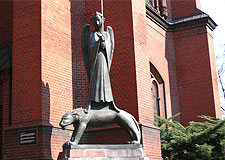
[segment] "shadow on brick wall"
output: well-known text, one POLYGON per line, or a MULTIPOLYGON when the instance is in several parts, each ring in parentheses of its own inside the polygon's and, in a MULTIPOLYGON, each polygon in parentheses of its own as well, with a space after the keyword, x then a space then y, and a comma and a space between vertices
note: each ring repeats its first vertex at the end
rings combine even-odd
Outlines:
MULTIPOLYGON (((176 64, 175 50, 174 47, 173 36, 171 32, 167 32, 165 41, 166 39, 165 45, 166 43, 165 52, 165 58, 167 59, 168 63, 169 76, 170 84, 169 82, 170 88, 170 94, 171 106, 172 115, 174 115, 178 113, 180 113, 179 94, 177 82, 176 64)), ((180 121, 181 119, 181 117, 179 116, 175 118, 176 121, 180 121)), ((168 107, 170 107, 169 105, 168 107)))
POLYGON ((72 62, 72 75, 73 95, 73 104, 74 108, 81 107, 85 108, 88 104, 88 80, 83 61, 83 58, 81 46, 81 35, 83 27, 86 23, 86 16, 85 3, 87 3, 83 0, 70 0, 71 4, 71 38, 72 62))
POLYGON ((42 82, 42 110, 43 120, 45 121, 45 125, 42 126, 39 130, 39 139, 42 139, 40 143, 42 143, 43 149, 43 153, 41 158, 44 159, 52 159, 51 144, 52 144, 51 142, 52 130, 53 126, 50 123, 50 89, 49 84, 47 83, 42 82))

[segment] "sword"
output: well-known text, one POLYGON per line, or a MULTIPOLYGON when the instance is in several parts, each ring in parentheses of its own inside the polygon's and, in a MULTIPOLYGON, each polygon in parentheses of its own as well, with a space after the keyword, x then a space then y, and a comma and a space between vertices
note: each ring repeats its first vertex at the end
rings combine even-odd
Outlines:
POLYGON ((101 0, 101 10, 102 14, 101 12, 102 16, 102 30, 101 31, 103 35, 104 32, 104 24, 103 11, 103 0, 101 0))

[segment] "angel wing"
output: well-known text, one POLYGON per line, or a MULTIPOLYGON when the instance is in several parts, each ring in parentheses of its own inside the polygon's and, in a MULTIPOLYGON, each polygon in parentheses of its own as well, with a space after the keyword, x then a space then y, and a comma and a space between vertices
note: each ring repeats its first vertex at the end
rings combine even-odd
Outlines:
POLYGON ((114 34, 113 29, 109 26, 107 26, 107 32, 109 35, 110 45, 111 43, 109 50, 108 48, 109 52, 109 62, 108 60, 109 66, 109 70, 111 67, 111 66, 114 50, 114 45, 115 47, 114 40, 114 34))
POLYGON ((82 37, 81 41, 82 49, 83 57, 86 71, 88 78, 89 82, 90 80, 90 65, 89 58, 88 47, 90 32, 90 24, 86 24, 83 28, 82 33, 82 37))

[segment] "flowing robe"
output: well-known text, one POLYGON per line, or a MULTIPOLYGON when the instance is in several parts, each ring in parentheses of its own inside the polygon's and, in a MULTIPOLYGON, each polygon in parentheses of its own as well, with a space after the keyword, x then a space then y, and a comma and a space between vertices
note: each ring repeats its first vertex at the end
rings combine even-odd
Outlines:
POLYGON ((102 47, 101 44, 102 35, 101 35, 94 31, 95 32, 90 32, 89 40, 88 45, 88 57, 90 65, 90 99, 91 101, 100 102, 112 102, 113 98, 109 75, 112 58, 113 52, 112 41, 111 43, 113 37, 108 33, 110 32, 105 32, 104 31, 103 36, 105 40, 105 48, 102 47))

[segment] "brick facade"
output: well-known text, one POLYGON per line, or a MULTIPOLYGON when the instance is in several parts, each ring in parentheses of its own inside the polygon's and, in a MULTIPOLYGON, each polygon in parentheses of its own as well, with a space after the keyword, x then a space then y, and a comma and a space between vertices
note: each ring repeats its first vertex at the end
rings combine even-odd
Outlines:
MULTIPOLYGON (((47 0, 23 1, 15 0, 10 2, 0 1, 1 10, 0 33, 3 37, 0 41, 0 48, 7 46, 12 47, 12 74, 10 68, 0 72, 1 87, 0 92, 0 101, 2 109, 2 147, 3 159, 57 159, 60 155, 63 143, 69 140, 72 128, 71 126, 66 130, 61 130, 58 124, 62 115, 66 112, 77 107, 86 107, 88 103, 88 82, 84 66, 81 48, 81 32, 84 25, 90 23, 90 16, 96 11, 100 11, 100 0, 47 0), (37 129, 37 144, 23 146, 19 145, 19 135, 21 131, 28 130, 33 128, 37 129), (12 75, 12 85, 10 77, 12 75)), ((140 0, 130 0, 112 1, 104 0, 104 8, 105 26, 109 25, 113 28, 115 36, 115 50, 110 75, 114 99, 118 107, 131 113, 139 122, 142 133, 142 143, 145 154, 151 159, 161 159, 159 128, 154 127, 154 106, 152 89, 152 80, 156 81, 158 85, 158 100, 160 116, 169 117, 179 112, 181 116, 177 118, 182 124, 187 125, 190 120, 199 120, 196 115, 207 115, 220 117, 218 89, 213 46, 212 31, 216 25, 209 17, 199 11, 199 0, 182 1, 174 0, 163 0, 162 4, 167 6, 167 21, 157 12, 158 8, 154 9, 149 6, 150 1, 140 0)), ((114 125, 103 128, 87 129, 81 140, 82 144, 122 144, 129 139, 129 135, 114 125)))

